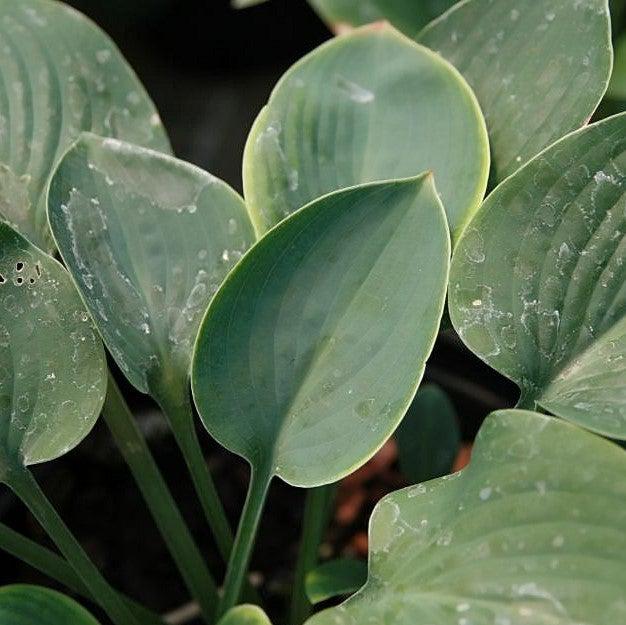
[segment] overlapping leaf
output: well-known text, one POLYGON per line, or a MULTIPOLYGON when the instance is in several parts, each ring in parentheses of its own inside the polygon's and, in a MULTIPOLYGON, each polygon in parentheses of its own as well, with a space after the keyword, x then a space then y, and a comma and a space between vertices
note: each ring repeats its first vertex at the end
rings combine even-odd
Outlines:
POLYGON ((451 65, 386 25, 363 28, 325 44, 294 65, 280 81, 254 124, 247 143, 244 158, 244 185, 246 200, 257 231, 263 232, 303 205, 331 191, 367 182, 413 176, 432 170, 453 232, 457 235, 481 202, 486 185, 489 156, 484 120, 471 90, 451 65))
POLYGON ((542 153, 496 189, 487 200, 460 241, 453 262, 449 291, 450 313, 454 327, 470 349, 521 387, 523 404, 531 407, 535 404, 596 431, 619 438, 626 438, 626 281, 626 114, 607 119, 570 135, 542 153))
POLYGON ((223 445, 248 459, 254 467, 295 485, 311 487, 332 482, 353 471, 375 453, 395 429, 413 397, 439 325, 448 269, 449 238, 444 214, 430 175, 413 179, 360 186, 328 195, 301 209, 261 239, 230 274, 209 307, 199 333, 193 362, 192 383, 195 401, 207 430, 223 445))
POLYGON ((242 199, 226 184, 198 168, 168 156, 114 140, 84 134, 63 158, 52 180, 49 196, 50 224, 59 249, 79 288, 112 354, 129 379, 139 390, 159 396, 166 391, 185 393, 193 343, 204 310, 228 271, 253 241, 252 229, 242 199))
POLYGON ((46 218, 45 195, 50 175, 59 158, 81 131, 89 130, 101 135, 117 137, 163 151, 170 151, 169 142, 154 106, 134 73, 111 40, 93 23, 70 7, 52 0, 0 0, 0 48, 2 55, 0 66, 0 215, 36 244, 46 250, 52 249, 46 218))
POLYGON ((97 621, 77 603, 61 594, 41 587, 21 585, 0 587, 0 624, 5 625, 98 625, 97 621))
POLYGON ((387 20, 400 30, 410 36, 416 35, 426 24, 452 6, 456 0, 421 0, 417 2, 413 0, 309 0, 310 3, 323 18, 335 30, 343 26, 357 26, 381 20, 387 20))
POLYGON ((584 125, 591 116, 605 92, 611 72, 612 55, 608 0, 464 0, 431 24, 418 37, 418 41, 439 52, 459 69, 476 93, 488 125, 495 181, 501 181, 544 148, 567 133, 584 125))
POLYGON ((525 411, 503 411, 490 416, 479 433, 469 467, 457 474, 400 491, 384 498, 373 513, 370 529, 370 570, 367 585, 344 604, 313 617, 308 625, 409 625, 435 623, 439 625, 568 625, 575 623, 610 625, 626 622, 626 484, 620 478, 626 470, 626 453, 614 444, 557 419, 525 411))
POLYGON ((0 482, 4 472, 12 466, 26 466, 58 458, 79 443, 95 424, 106 393, 106 365, 101 343, 68 273, 58 262, 44 254, 5 224, 0 223, 0 482))

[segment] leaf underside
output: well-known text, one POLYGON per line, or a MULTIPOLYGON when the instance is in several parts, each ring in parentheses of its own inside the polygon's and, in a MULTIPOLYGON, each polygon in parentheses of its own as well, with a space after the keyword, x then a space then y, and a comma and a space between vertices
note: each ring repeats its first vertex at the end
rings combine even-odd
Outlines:
POLYGON ((449 243, 445 216, 429 175, 414 179, 366 185, 330 194, 297 212, 258 242, 228 277, 208 309, 197 340, 192 373, 193 395, 206 428, 224 446, 248 459, 253 466, 277 475, 293 485, 311 487, 335 481, 364 463, 389 438, 412 399, 438 329, 447 278, 449 243))
POLYGON ((459 243, 453 259, 449 291, 449 308, 453 325, 467 346, 486 362, 519 385, 525 402, 534 401, 553 413, 601 433, 618 438, 626 439, 626 262, 626 113, 580 130, 552 146, 497 188, 488 198, 459 243))
POLYGON ((565 422, 531 412, 503 410, 488 417, 478 436, 469 467, 460 473, 393 493, 378 504, 370 524, 370 567, 367 585, 341 606, 323 612, 309 620, 307 625, 412 625, 419 624, 456 625, 570 625, 574 623, 604 625, 626 622, 626 531, 626 484, 619 478, 626 470, 626 454, 620 447, 565 422))

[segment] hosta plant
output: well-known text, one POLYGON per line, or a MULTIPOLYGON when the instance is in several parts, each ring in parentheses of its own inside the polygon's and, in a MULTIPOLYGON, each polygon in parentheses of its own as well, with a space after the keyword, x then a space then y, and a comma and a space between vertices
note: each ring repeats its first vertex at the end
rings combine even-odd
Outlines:
MULTIPOLYGON (((253 124, 243 154, 243 196, 210 173, 174 157, 156 109, 113 43, 85 17, 54 0, 0 0, 0 470, 0 478, 31 511, 57 548, 56 552, 0 523, 0 547, 66 587, 74 599, 34 585, 0 587, 1 625, 98 625, 88 608, 115 625, 159 625, 165 617, 111 587, 40 489, 30 467, 59 458, 83 441, 101 413, 203 622, 209 625, 327 624, 366 625, 611 625, 626 622, 626 454, 618 442, 626 440, 626 113, 589 123, 609 84, 612 66, 611 21, 607 0, 467 0, 442 2, 314 0, 312 6, 341 32, 286 71, 253 124), (450 474, 461 437, 456 407, 440 387, 421 384, 434 343, 439 332, 456 333, 468 349, 520 387, 519 406, 485 415, 468 468, 450 474), (368 563, 345 557, 322 562, 319 548, 332 512, 336 485, 390 444, 397 450, 399 468, 411 486, 383 497, 371 517, 368 563), (266 593, 252 587, 247 575, 269 489, 276 479, 307 492, 288 610, 264 609, 266 593), (196 543, 118 386, 117 375, 158 402, 179 448, 226 572, 218 579, 196 543), (249 490, 236 530, 230 527, 197 438, 196 411, 208 434, 250 466, 249 490), (109 372, 107 352, 118 368, 109 372)), ((614 73, 611 93, 619 93, 620 74, 614 73)))

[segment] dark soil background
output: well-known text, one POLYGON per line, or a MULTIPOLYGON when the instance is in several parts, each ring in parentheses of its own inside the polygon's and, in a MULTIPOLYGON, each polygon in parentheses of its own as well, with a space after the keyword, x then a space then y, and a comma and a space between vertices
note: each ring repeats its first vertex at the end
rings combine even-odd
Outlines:
MULTIPOLYGON (((72 4, 94 19, 115 40, 144 83, 160 111, 177 155, 202 167, 241 190, 241 159, 247 132, 278 78, 291 64, 331 35, 303 0, 278 0, 244 11, 232 11, 227 0, 71 0, 72 4)), ((94 560, 116 586, 160 612, 170 611, 187 601, 187 595, 140 496, 102 422, 81 446, 60 460, 35 470, 41 485, 94 560)), ((469 354, 450 331, 441 336, 425 376, 449 391, 460 416, 464 439, 471 442, 485 415, 495 408, 511 406, 516 398, 516 388, 469 354)), ((295 561, 304 493, 276 481, 273 485, 252 566, 254 580, 270 600, 269 609, 279 622, 295 561)), ((346 553, 359 556, 366 552, 367 519, 376 499, 404 484, 388 448, 386 456, 373 464, 360 480, 348 482, 322 551, 325 557, 346 553)), ((223 573, 181 458, 160 415, 151 402, 125 385, 130 401, 189 524, 219 579, 223 573)), ((210 467, 234 526, 244 499, 248 473, 245 463, 221 449, 205 432, 200 432, 210 467)), ((44 544, 49 544, 43 531, 5 489, 0 490, 0 520, 44 544)), ((54 583, 16 560, 0 553, 0 584, 26 582, 56 587, 54 583)))

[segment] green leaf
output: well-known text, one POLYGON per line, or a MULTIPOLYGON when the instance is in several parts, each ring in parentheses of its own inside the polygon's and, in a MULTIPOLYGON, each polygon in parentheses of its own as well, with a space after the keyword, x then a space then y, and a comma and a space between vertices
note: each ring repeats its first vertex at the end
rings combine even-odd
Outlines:
POLYGON ((469 467, 460 473, 396 492, 379 502, 370 523, 370 569, 368 584, 340 607, 325 611, 308 621, 309 625, 421 624, 454 625, 613 625, 626 622, 626 532, 626 482, 619 478, 626 473, 626 453, 617 446, 558 419, 523 411, 501 411, 490 416, 481 428, 469 467))
POLYGON ((420 42, 439 52, 459 69, 476 93, 486 118, 491 148, 494 181, 501 181, 544 148, 567 133, 584 125, 594 112, 606 89, 611 72, 612 57, 610 20, 607 0, 465 0, 430 25, 417 37, 420 42))
POLYGON ((343 25, 357 26, 381 20, 387 20, 400 30, 410 36, 414 36, 433 19, 440 15, 454 4, 456 0, 403 0, 309 0, 310 4, 334 30, 343 25))
POLYGON ((306 575, 306 593, 310 601, 314 605, 335 597, 354 593, 367 582, 367 563, 360 560, 344 558, 330 561, 320 565, 306 575))
POLYGON ((457 454, 461 441, 461 435, 454 406, 446 394, 438 386, 429 384, 420 388, 409 410, 396 432, 399 465, 401 470, 411 483, 417 483, 439 477, 450 472, 457 454))
POLYGON ((231 0, 231 4, 233 8, 240 9, 251 7, 260 4, 264 3, 268 0, 231 0))
POLYGON ((622 35, 616 42, 615 47, 615 60, 611 79, 607 93, 607 97, 622 100, 626 100, 626 35, 622 35))
POLYGON ((57 245, 110 351, 130 381, 141 391, 158 397, 165 391, 186 393, 192 348, 200 321, 209 301, 228 271, 253 241, 252 228, 242 199, 226 184, 196 167, 168 156, 118 141, 84 134, 64 156, 52 180, 49 195, 49 220, 57 245))
POLYGON ((101 135, 117 137, 163 151, 170 151, 169 142, 155 108, 138 79, 113 42, 87 18, 64 4, 50 0, 0 0, 0 46, 3 52, 0 67, 0 215, 33 242, 49 252, 53 249, 46 218, 45 196, 50 176, 61 155, 84 129, 101 135))
POLYGON ((460 241, 453 260, 449 296, 450 315, 455 329, 471 350, 522 388, 522 403, 530 408, 538 404, 558 415, 596 431, 618 438, 626 438, 626 380, 623 375, 626 352, 626 265, 623 261, 626 248, 626 115, 622 114, 585 128, 560 140, 499 186, 487 200, 460 241))
POLYGON ((362 183, 413 176, 427 170, 432 170, 454 234, 458 234, 478 206, 485 191, 489 164, 488 143, 483 119, 473 94, 461 77, 449 64, 387 25, 364 28, 326 43, 293 66, 279 82, 254 124, 245 149, 243 170, 245 195, 257 232, 261 233, 301 206, 329 192, 362 183))
POLYGON ((226 447, 249 460, 254 468, 277 475, 292 485, 312 487, 336 481, 367 461, 391 435, 413 398, 438 329, 448 272, 449 239, 443 210, 429 174, 414 179, 366 185, 331 194, 296 212, 257 243, 227 278, 207 311, 197 341, 192 370, 192 385, 195 401, 207 430, 226 447))
POLYGON ((39 250, 5 224, 0 224, 0 482, 8 468, 45 462, 59 457, 77 445, 89 432, 97 420, 106 393, 106 366, 102 346, 69 275, 59 263, 39 250))
POLYGON ((0 624, 5 625, 98 625, 97 621, 77 603, 60 593, 41 587, 21 585, 13 585, 0 588, 0 624))
POLYGON ((234 607, 230 610, 219 620, 218 625, 271 625, 270 620, 262 609, 255 605, 249 605, 245 604, 234 607))

